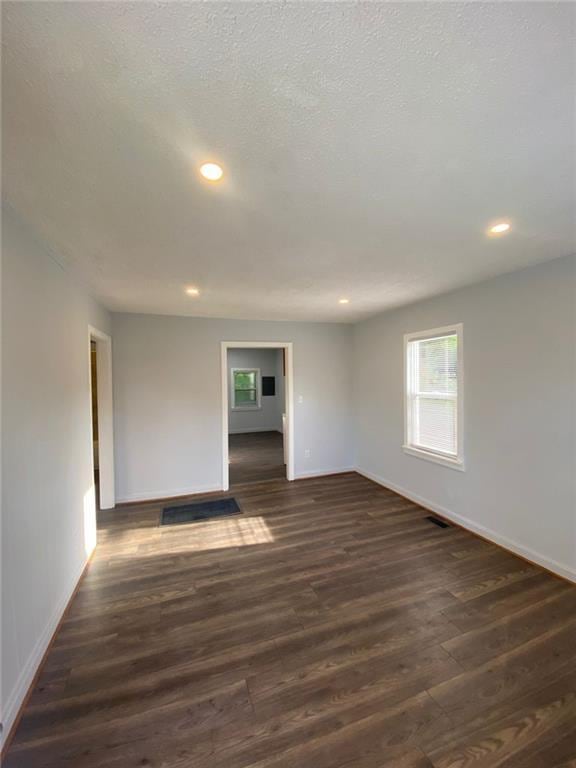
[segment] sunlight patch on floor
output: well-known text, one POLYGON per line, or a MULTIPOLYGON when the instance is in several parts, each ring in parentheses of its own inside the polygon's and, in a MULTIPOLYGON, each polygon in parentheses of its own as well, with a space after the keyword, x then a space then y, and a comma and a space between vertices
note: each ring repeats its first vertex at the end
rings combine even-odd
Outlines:
POLYGON ((189 552, 249 546, 274 542, 275 538, 264 519, 260 516, 210 521, 166 528, 162 531, 170 535, 170 552, 184 551, 189 552))
POLYGON ((95 548, 97 540, 96 517, 95 487, 93 483, 84 494, 83 505, 83 517, 84 539, 85 552, 88 557, 95 548))

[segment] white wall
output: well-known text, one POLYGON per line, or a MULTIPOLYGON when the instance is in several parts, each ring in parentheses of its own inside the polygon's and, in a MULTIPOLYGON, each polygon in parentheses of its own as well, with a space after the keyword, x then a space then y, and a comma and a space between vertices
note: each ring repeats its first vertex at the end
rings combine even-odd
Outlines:
POLYGON ((228 380, 230 388, 229 405, 229 433, 233 434, 238 433, 265 431, 282 431, 283 396, 283 385, 278 376, 278 363, 282 350, 270 349, 233 348, 228 350, 228 380), (275 396, 262 396, 260 409, 249 410, 236 410, 232 409, 231 371, 235 368, 255 368, 260 370, 260 376, 274 376, 276 380, 275 396))
POLYGON ((95 536, 95 521, 92 494, 88 324, 109 331, 109 315, 80 291, 78 287, 9 209, 3 211, 2 296, 2 681, 1 690, 2 718, 6 735, 54 629, 84 567, 95 536))
POLYGON ((576 258, 570 257, 509 274, 480 284, 384 314, 355 326, 354 360, 355 450, 357 468, 373 477, 566 576, 576 577, 576 409, 576 258), (403 453, 403 334, 456 323, 464 323, 464 399, 465 473, 403 453))
POLYGON ((297 476, 348 469, 352 464, 351 417, 350 408, 352 327, 340 324, 261 322, 128 314, 113 314, 113 324, 116 487, 118 501, 167 496, 220 488, 222 476, 221 359, 220 341, 292 341, 294 345, 295 430, 295 471, 297 476), (303 457, 306 449, 310 449, 310 458, 303 457))

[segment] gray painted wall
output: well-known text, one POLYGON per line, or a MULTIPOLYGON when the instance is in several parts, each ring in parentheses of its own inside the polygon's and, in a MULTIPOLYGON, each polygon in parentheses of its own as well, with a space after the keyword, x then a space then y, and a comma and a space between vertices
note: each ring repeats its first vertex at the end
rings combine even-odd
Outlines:
POLYGON ((340 324, 263 322, 129 314, 113 314, 113 361, 117 500, 160 497, 220 488, 222 477, 222 432, 221 341, 292 341, 294 345, 295 441, 295 472, 297 476, 343 470, 352 467, 351 415, 352 327, 340 324))
POLYGON ((3 210, 2 249, 2 682, 1 697, 4 731, 6 735, 43 653, 86 562, 95 531, 94 509, 91 502, 91 419, 88 324, 109 331, 109 315, 85 295, 9 209, 3 210))
POLYGON ((284 406, 283 379, 281 372, 281 350, 269 349, 232 348, 228 350, 228 382, 231 382, 231 372, 233 368, 259 368, 261 376, 275 376, 276 395, 261 397, 261 408, 254 410, 232 410, 232 402, 231 383, 229 397, 229 433, 240 433, 260 431, 282 431, 282 415, 284 406))
POLYGON ((576 367, 576 257, 570 257, 520 271, 379 316, 354 327, 354 395, 356 464, 360 470, 451 516, 559 572, 576 577, 576 367), (457 322, 464 323, 464 444, 466 471, 460 472, 403 453, 403 334, 447 325, 457 322))

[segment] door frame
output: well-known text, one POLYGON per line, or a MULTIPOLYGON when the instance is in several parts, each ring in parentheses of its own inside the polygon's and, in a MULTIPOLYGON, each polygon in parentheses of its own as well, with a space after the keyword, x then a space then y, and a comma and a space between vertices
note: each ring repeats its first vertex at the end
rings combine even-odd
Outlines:
POLYGON ((240 348, 279 349, 285 350, 285 398, 286 430, 284 434, 284 440, 286 444, 286 472, 287 480, 291 481, 295 480, 294 465, 294 397, 293 374, 293 342, 255 341, 221 341, 221 348, 222 432, 222 490, 226 492, 229 488, 229 453, 228 436, 229 388, 228 363, 228 349, 240 348))
MULTIPOLYGON (((112 375, 112 340, 109 335, 90 325, 88 325, 88 359, 89 371, 91 375, 91 341, 96 342, 98 434, 98 453, 99 475, 100 509, 109 509, 115 506, 114 440, 113 431, 113 398, 112 375)), ((90 386, 90 449, 92 477, 94 477, 94 460, 93 449, 94 441, 92 423, 92 379, 90 374, 89 380, 90 386)))

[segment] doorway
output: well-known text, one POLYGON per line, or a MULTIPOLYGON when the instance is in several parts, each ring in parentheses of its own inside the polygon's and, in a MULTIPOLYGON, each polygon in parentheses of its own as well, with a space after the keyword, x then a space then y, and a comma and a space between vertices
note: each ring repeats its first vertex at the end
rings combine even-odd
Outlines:
POLYGON ((222 342, 222 389, 223 465, 222 486, 225 491, 232 485, 284 478, 293 480, 293 395, 292 372, 292 344, 288 342, 222 342))
POLYGON ((92 443, 91 447, 93 464, 92 469, 96 501, 100 509, 111 509, 115 504, 112 392, 112 356, 110 336, 90 326, 88 334, 89 339, 91 426, 92 443))

